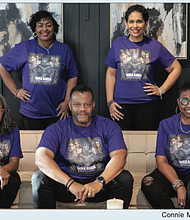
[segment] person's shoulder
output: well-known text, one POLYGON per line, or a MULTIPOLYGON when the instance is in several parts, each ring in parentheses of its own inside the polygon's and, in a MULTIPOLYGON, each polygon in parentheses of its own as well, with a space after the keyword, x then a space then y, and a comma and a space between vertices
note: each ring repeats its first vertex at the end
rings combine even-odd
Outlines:
POLYGON ((116 127, 120 128, 118 124, 110 119, 106 117, 98 115, 93 115, 93 117, 96 122, 99 126, 104 126, 108 129, 107 130, 114 128, 118 128, 116 127))
POLYGON ((160 122, 160 126, 163 130, 167 130, 169 128, 175 127, 176 123, 178 123, 180 117, 180 113, 176 114, 170 117, 164 119, 160 122))
POLYGON ((57 40, 55 40, 54 43, 56 46, 66 49, 71 50, 70 46, 68 44, 61 42, 57 40))
POLYGON ((48 127, 45 129, 49 129, 47 130, 50 131, 50 132, 54 130, 55 131, 59 131, 59 132, 64 130, 66 129, 67 131, 67 127, 70 125, 72 117, 73 116, 70 116, 62 120, 58 120, 57 122, 52 124, 48 127))
POLYGON ((38 42, 37 41, 36 39, 29 39, 31 40, 22 41, 15 45, 20 45, 25 46, 32 45, 38 42))
POLYGON ((154 44, 158 46, 162 46, 162 43, 157 40, 156 39, 145 36, 144 37, 144 41, 147 42, 154 44))
POLYGON ((14 124, 12 128, 8 134, 7 132, 7 136, 11 136, 18 135, 19 136, 20 135, 20 131, 17 125, 18 124, 14 124))
POLYGON ((129 38, 128 37, 124 35, 125 36, 122 36, 118 37, 113 40, 113 45, 116 44, 121 43, 119 42, 125 41, 129 38))
POLYGON ((36 43, 37 45, 37 40, 36 39, 32 39, 30 40, 22 41, 17 44, 15 44, 15 48, 18 50, 22 50, 22 52, 25 48, 27 50, 34 46, 36 43))

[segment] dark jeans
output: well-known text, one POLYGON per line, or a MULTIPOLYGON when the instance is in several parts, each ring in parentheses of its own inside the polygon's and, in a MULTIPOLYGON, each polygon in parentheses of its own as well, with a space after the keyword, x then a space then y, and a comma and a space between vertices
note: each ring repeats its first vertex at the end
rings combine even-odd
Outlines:
POLYGON ((24 125, 26 130, 44 130, 50 125, 58 121, 59 119, 59 117, 47 118, 39 119, 29 118, 23 115, 23 119, 24 125))
MULTIPOLYGON (((151 206, 155 209, 175 209, 174 205, 171 199, 171 197, 177 196, 177 192, 173 189, 172 185, 168 179, 157 169, 155 169, 152 173, 148 175, 143 178, 141 188, 144 194, 151 206)), ((190 208, 190 174, 186 175, 182 175, 178 173, 177 173, 179 178, 183 181, 187 189, 186 204, 185 209, 190 208)))
POLYGON ((120 119, 119 121, 115 120, 120 126, 122 130, 157 130, 159 123, 159 99, 146 103, 140 104, 120 104, 122 108, 121 110, 118 110, 124 114, 123 120, 120 119))
MULTIPOLYGON (((33 174, 32 179, 32 191, 34 203, 36 208, 56 208, 56 201, 65 203, 70 202, 74 202, 75 196, 71 192, 67 191, 66 187, 62 184, 57 182, 50 178, 40 171, 38 171, 33 174)), ((115 198, 124 200, 124 208, 127 209, 129 205, 132 196, 133 182, 133 177, 128 171, 124 170, 115 178, 106 185, 100 192, 95 195, 95 197, 86 199, 86 201, 91 202, 99 202, 104 201, 111 198, 115 198)), ((91 179, 85 180, 75 180, 83 185, 87 183, 91 182, 95 180, 95 178, 91 179)))
MULTIPOLYGON (((10 208, 14 201, 17 195, 20 185, 21 182, 19 174, 16 172, 12 172, 11 174, 10 172, 10 176, 9 180, 8 185, 6 185, 3 189, 2 191, 0 188, 0 208, 10 208)), ((1 180, 0 182, 1 184, 1 180)))

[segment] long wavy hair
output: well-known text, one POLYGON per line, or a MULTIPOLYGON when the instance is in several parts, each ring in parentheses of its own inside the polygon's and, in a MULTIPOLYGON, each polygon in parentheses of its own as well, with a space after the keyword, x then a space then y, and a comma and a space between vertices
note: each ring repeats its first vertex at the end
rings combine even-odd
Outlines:
POLYGON ((2 103, 2 105, 5 110, 4 114, 3 115, 2 119, 0 123, 0 128, 1 136, 6 136, 6 135, 11 133, 11 132, 15 127, 16 122, 13 120, 10 109, 9 105, 8 105, 6 100, 4 96, 1 93, 0 95, 0 100, 2 103))

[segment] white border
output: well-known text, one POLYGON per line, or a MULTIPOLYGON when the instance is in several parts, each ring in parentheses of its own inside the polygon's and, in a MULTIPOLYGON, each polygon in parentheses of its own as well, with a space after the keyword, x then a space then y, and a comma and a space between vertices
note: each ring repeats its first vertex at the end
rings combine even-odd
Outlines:
MULTIPOLYGON (((31 210, 11 209, 7 210, 1 209, 0 212, 0 219, 27 220, 42 219, 49 220, 118 220, 116 219, 122 220, 126 220, 131 219, 138 220, 142 219, 149 220, 160 220, 185 219, 190 219, 190 211, 186 210, 177 209, 173 210, 148 210, 150 209, 142 210, 137 209, 129 210, 58 210, 60 209, 54 210, 41 210, 29 209, 31 210), (175 215, 175 217, 171 217, 171 215, 175 215)), ((90 0, 62 0, 64 1, 58 0, 50 0, 49 3, 79 3, 117 3, 115 2, 122 3, 132 2, 134 1, 118 0, 120 1, 114 0, 116 1, 110 0, 104 0, 100 1, 94 0, 88 1, 90 0)), ((13 0, 11 1, 3 1, 0 3, 23 3, 27 2, 26 0, 22 1, 22 0, 17 1, 13 0)), ((181 1, 169 0, 165 1, 165 3, 176 3, 181 1)), ((139 0, 138 3, 153 2, 148 0, 142 1, 144 0, 139 0)), ((47 3, 47 0, 41 0, 40 3, 47 3)), ((32 0, 33 3, 40 2, 36 0, 32 0)), ((156 2, 164 2, 160 0, 156 0, 156 2)), ((190 0, 183 2, 186 3, 190 2, 190 0)))

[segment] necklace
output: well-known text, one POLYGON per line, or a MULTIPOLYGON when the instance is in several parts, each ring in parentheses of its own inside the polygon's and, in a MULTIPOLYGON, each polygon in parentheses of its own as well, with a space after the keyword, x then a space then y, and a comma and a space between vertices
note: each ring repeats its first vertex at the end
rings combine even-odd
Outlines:
POLYGON ((190 131, 190 130, 186 132, 187 131, 184 131, 182 127, 181 116, 180 118, 180 127, 181 131, 185 133, 189 133, 190 131))
POLYGON ((48 51, 47 52, 49 55, 49 51, 50 49, 53 45, 53 43, 47 48, 44 47, 38 43, 39 46, 48 51))

